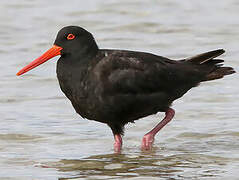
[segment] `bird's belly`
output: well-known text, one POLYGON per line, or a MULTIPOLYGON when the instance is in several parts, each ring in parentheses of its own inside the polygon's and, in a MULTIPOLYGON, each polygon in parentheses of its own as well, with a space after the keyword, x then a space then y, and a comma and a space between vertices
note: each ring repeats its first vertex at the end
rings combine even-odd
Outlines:
POLYGON ((77 88, 69 86, 65 83, 61 87, 62 90, 71 102, 76 112, 84 118, 101 122, 106 123, 110 121, 118 121, 131 122, 138 119, 149 115, 154 114, 160 111, 165 111, 169 107, 171 103, 164 93, 160 93, 148 95, 137 95, 133 94, 127 95, 129 94, 123 95, 125 94, 116 95, 118 94, 112 95, 106 94, 99 90, 99 88, 88 86, 79 87, 77 88), (86 87, 91 87, 90 89, 95 89, 90 91, 89 92, 89 88, 86 89, 86 87))
POLYGON ((81 117, 86 118, 90 120, 93 120, 101 122, 106 122, 107 117, 106 119, 105 115, 107 114, 105 110, 104 112, 104 105, 99 101, 99 97, 95 96, 94 93, 90 93, 90 95, 85 89, 79 88, 76 92, 74 89, 68 88, 67 92, 65 92, 65 89, 62 89, 66 96, 71 102, 75 110, 81 117))

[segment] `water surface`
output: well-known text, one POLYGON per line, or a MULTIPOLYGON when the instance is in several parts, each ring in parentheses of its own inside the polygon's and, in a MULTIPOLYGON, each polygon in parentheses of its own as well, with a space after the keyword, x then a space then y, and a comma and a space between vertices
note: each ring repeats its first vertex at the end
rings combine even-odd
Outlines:
POLYGON ((163 118, 163 113, 147 117, 127 126, 124 141, 122 155, 113 154, 113 138, 110 130, 106 125, 83 119, 75 113, 69 101, 65 98, 58 85, 55 73, 56 58, 21 77, 16 77, 15 73, 22 67, 37 57, 52 45, 58 30, 66 25, 80 25, 93 33, 100 47, 146 51, 176 59, 187 57, 203 52, 223 47, 227 53, 221 57, 226 60, 226 64, 234 67, 239 71, 239 55, 238 51, 239 27, 238 15, 239 3, 235 0, 219 1, 215 2, 206 0, 198 1, 154 0, 147 2, 142 0, 122 1, 111 0, 107 1, 94 0, 90 1, 70 1, 10 0, 0 0, 0 37, 1 41, 0 46, 0 118, 0 179, 42 179, 46 180, 57 179, 174 179, 238 179, 239 155, 239 120, 238 104, 239 94, 238 75, 228 76, 222 80, 205 83, 189 92, 182 98, 176 101, 173 106, 177 112, 174 120, 161 131, 156 138, 153 151, 146 153, 140 151, 141 137, 163 118))

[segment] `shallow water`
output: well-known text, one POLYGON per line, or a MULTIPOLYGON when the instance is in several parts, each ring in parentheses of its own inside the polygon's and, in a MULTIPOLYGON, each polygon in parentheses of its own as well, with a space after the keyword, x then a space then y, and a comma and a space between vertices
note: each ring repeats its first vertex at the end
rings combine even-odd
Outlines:
POLYGON ((65 98, 58 85, 55 73, 56 58, 21 77, 16 77, 15 73, 22 67, 37 57, 52 45, 57 31, 65 25, 80 25, 93 33, 100 47, 139 50, 150 52, 176 59, 187 57, 202 52, 219 48, 224 48, 227 52, 222 57, 226 60, 226 64, 232 66, 239 72, 239 55, 238 51, 239 27, 238 15, 239 5, 237 0, 218 1, 216 2, 203 0, 199 1, 154 0, 149 3, 143 0, 121 1, 112 0, 108 1, 93 0, 85 2, 74 0, 70 1, 10 0, 0 0, 0 37, 1 41, 0 46, 0 118, 0 179, 42 179, 46 180, 57 179, 173 179, 238 179, 239 155, 239 123, 238 100, 239 96, 238 75, 228 76, 222 80, 205 83, 189 92, 182 98, 176 101, 173 106, 177 112, 173 121, 158 134, 152 152, 140 152, 141 137, 164 117, 162 113, 145 118, 127 126, 124 141, 122 155, 113 154, 113 139, 110 129, 103 124, 83 119, 75 113, 69 101, 65 98))

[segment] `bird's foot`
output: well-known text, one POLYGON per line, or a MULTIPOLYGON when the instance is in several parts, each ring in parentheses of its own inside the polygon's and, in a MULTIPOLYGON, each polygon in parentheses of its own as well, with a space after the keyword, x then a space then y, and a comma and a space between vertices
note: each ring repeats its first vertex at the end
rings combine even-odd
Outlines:
POLYGON ((115 142, 114 145, 114 152, 118 154, 119 153, 121 152, 122 144, 118 142, 115 142))
POLYGON ((169 108, 165 113, 165 118, 152 129, 151 131, 144 135, 142 142, 141 149, 144 150, 151 150, 152 148, 152 147, 154 140, 155 135, 159 132, 158 131, 162 129, 165 125, 171 121, 174 116, 175 112, 172 108, 169 108))
POLYGON ((148 151, 152 149, 152 147, 154 140, 154 134, 150 133, 146 133, 148 134, 145 134, 142 140, 141 149, 141 150, 146 151, 148 151))
POLYGON ((114 150, 116 154, 117 152, 117 154, 121 152, 122 146, 122 139, 120 135, 119 134, 115 134, 117 135, 114 135, 115 141, 114 146, 114 150))

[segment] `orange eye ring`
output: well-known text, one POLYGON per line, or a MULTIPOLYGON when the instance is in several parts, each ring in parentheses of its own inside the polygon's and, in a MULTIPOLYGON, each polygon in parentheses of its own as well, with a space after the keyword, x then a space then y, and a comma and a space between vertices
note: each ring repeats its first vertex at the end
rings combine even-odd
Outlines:
POLYGON ((73 40, 75 37, 75 35, 73 34, 68 34, 67 39, 69 40, 73 40))

